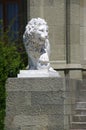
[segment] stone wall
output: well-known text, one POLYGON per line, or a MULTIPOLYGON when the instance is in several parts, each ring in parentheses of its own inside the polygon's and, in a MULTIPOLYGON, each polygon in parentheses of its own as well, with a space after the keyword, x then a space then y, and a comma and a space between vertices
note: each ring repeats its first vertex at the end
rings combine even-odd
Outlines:
POLYGON ((72 107, 71 106, 75 104, 75 97, 77 86, 78 81, 68 79, 56 78, 12 78, 7 80, 6 89, 7 94, 6 105, 6 109, 5 128, 7 130, 58 130, 56 129, 63 130, 69 130, 69 118, 71 118, 71 114, 73 113, 72 107))
MULTIPOLYGON (((30 16, 30 19, 36 17, 40 17, 44 18, 47 22, 49 26, 50 34, 49 32, 51 47, 51 61, 62 61, 58 63, 63 63, 61 62, 66 63, 66 1, 64 0, 28 0, 28 4, 29 2, 31 3, 29 4, 31 5, 27 4, 30 6, 30 13, 28 10, 28 20, 30 16)), ((69 15, 68 20, 69 18, 69 24, 68 22, 67 26, 69 29, 69 40, 70 56, 70 63, 82 64, 81 63, 84 57, 85 60, 85 22, 85 8, 86 3, 85 0, 69 0, 71 1, 67 3, 71 4, 69 6, 69 15)))
POLYGON ((82 63, 85 62, 86 64, 86 0, 80 0, 80 43, 82 50, 82 60, 83 58, 82 63))
MULTIPOLYGON (((73 75, 77 75, 74 78, 78 78, 77 77, 78 74, 80 78, 84 75, 85 78, 86 76, 86 72, 83 73, 82 71, 83 69, 86 70, 86 44, 85 46, 86 40, 85 36, 86 32, 86 18, 85 14, 86 10, 86 0, 49 0, 27 0, 27 5, 28 13, 28 20, 34 17, 40 17, 44 18, 47 22, 49 26, 50 33, 49 34, 51 46, 51 55, 50 59, 52 62, 52 66, 56 69, 58 69, 58 65, 63 65, 63 69, 67 62, 67 58, 65 57, 69 57, 69 63, 72 67, 72 64, 81 64, 82 68, 81 72, 80 70, 79 72, 77 68, 76 71, 70 71, 70 77, 72 77, 73 79, 73 75), (66 12, 67 2, 69 3, 68 12, 66 12), (69 40, 67 42, 66 35, 68 32, 68 38, 69 40), (69 15, 66 18, 66 13, 69 15), (68 45, 69 51, 67 48, 67 43, 68 45), (67 50, 70 53, 68 54, 67 55, 67 50), (67 21, 68 18, 68 23, 67 21)), ((65 77, 63 71, 60 71, 61 76, 65 77)))
POLYGON ((71 63, 79 63, 80 65, 82 57, 81 53, 80 38, 80 0, 70 0, 70 59, 71 63))
MULTIPOLYGON (((35 17, 39 17, 43 18, 47 21, 49 28, 49 36, 51 47, 51 60, 56 61, 61 60, 59 61, 64 61, 65 59, 65 0, 30 0, 30 12, 28 12, 28 20, 30 15, 30 19, 35 17)), ((29 0, 28 1, 28 6, 29 4, 29 0)), ((28 8, 29 10, 29 7, 28 8)))

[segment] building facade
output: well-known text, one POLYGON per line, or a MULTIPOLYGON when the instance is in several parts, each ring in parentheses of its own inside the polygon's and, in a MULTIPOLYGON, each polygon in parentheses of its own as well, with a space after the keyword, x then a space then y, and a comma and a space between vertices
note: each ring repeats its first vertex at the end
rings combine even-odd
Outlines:
POLYGON ((63 71, 64 71, 66 76, 70 76, 72 78, 85 78, 86 60, 86 19, 85 10, 86 12, 86 0, 31 0, 27 0, 27 16, 28 20, 34 17, 40 17, 44 18, 47 22, 49 26, 49 35, 51 46, 51 55, 50 60, 51 58, 52 65, 55 69, 60 70, 61 75, 63 75, 63 71))
MULTIPOLYGON (((22 17, 18 19, 17 18, 17 24, 15 25, 18 31, 19 26, 22 26, 23 24, 23 31, 25 26, 25 25, 31 18, 40 17, 46 20, 48 24, 49 28, 49 36, 51 47, 51 53, 50 60, 53 67, 60 72, 61 76, 68 76, 72 78, 80 78, 78 79, 85 78, 86 76, 85 72, 86 68, 86 23, 86 17, 85 13, 86 9, 86 0, 14 0, 12 1, 10 0, 0 0, 0 12, 4 12, 0 14, 0 18, 2 18, 2 14, 6 15, 5 13, 5 9, 8 7, 4 7, 2 10, 2 4, 4 1, 4 6, 6 6, 6 2, 11 3, 11 7, 10 10, 13 9, 13 17, 15 13, 22 17), (15 5, 13 7, 13 2, 14 1, 15 5), (20 22, 18 22, 19 19, 20 22), (21 22, 22 20, 22 24, 21 22)), ((9 16, 8 20, 5 19, 7 18, 4 18, 4 24, 6 24, 6 20, 7 21, 9 22, 10 18, 9 16)), ((8 9, 8 13, 10 14, 9 11, 8 9)))

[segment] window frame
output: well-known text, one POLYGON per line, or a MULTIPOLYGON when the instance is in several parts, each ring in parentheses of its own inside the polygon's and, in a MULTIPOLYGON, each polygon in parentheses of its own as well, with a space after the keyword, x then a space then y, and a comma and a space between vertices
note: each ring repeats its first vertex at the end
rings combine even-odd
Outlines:
POLYGON ((7 22, 6 10, 6 6, 8 2, 14 3, 18 3, 18 9, 19 7, 18 14, 19 28, 19 35, 22 34, 20 33, 24 31, 24 26, 26 25, 27 19, 27 0, 0 0, 0 2, 2 5, 2 10, 3 14, 2 19, 3 19, 3 23, 4 27, 3 25, 3 31, 6 31, 8 25, 7 22))

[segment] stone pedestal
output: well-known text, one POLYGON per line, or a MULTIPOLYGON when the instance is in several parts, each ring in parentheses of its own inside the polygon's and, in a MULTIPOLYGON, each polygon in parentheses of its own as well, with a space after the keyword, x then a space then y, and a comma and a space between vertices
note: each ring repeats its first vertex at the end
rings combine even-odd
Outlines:
MULTIPOLYGON (((65 85, 65 79, 55 77, 53 77, 48 78, 10 78, 7 80, 6 87, 7 94, 6 105, 6 109, 5 128, 7 130, 64 130, 64 126, 65 126, 69 125, 67 123, 70 111, 70 105, 68 105, 68 103, 71 104, 71 98, 69 97, 71 94, 72 93, 66 95, 68 96, 65 98, 66 94, 65 85), (65 117, 64 115, 66 115, 66 119, 65 117)), ((76 83, 74 81, 73 84, 70 83, 71 88, 73 89, 75 88, 74 84, 76 83)), ((67 89, 71 90, 70 89, 70 88, 67 84, 67 89)))
POLYGON ((63 81, 61 78, 60 80, 57 78, 21 78, 15 78, 11 79, 8 79, 6 87, 7 92, 6 109, 6 130, 56 130, 58 126, 59 130, 63 130, 64 126, 64 103, 63 94, 62 90, 64 89, 63 81))
POLYGON ((43 77, 41 78, 46 77, 44 78, 49 77, 60 77, 59 73, 56 71, 52 69, 54 68, 51 68, 51 70, 46 69, 40 70, 20 70, 20 73, 16 76, 19 78, 27 78, 25 77, 29 78, 33 78, 31 77, 36 78, 39 77, 37 78, 43 77))

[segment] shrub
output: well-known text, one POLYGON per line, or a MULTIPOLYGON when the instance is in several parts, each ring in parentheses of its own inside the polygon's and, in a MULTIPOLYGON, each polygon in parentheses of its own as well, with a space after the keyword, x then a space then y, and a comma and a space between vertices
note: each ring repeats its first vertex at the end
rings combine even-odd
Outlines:
MULTIPOLYGON (((11 30, 11 25, 8 26, 8 30, 7 28, 4 33, 3 29, 4 31, 3 22, 4 21, 0 20, 0 130, 4 130, 4 124, 5 110, 6 106, 5 101, 6 96, 5 85, 6 81, 8 77, 16 77, 19 72, 18 72, 19 70, 24 68, 27 64, 27 57, 23 44, 21 43, 22 35, 19 35, 19 37, 15 37, 14 32, 13 33, 11 30)), ((19 33, 17 32, 15 32, 15 33, 19 33)))
POLYGON ((25 65, 23 64, 19 53, 17 50, 17 48, 12 44, 6 44, 5 42, 1 41, 0 42, 0 130, 4 130, 4 124, 5 110, 5 106, 6 108, 5 103, 6 94, 5 89, 5 83, 7 78, 10 77, 15 77, 18 73, 19 70, 23 68, 24 68, 25 65))

